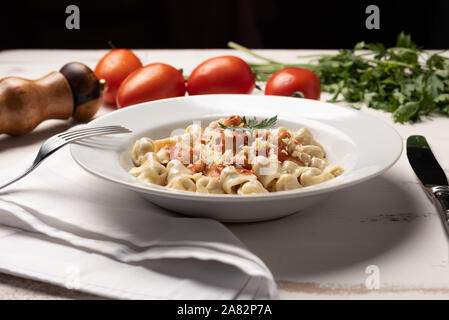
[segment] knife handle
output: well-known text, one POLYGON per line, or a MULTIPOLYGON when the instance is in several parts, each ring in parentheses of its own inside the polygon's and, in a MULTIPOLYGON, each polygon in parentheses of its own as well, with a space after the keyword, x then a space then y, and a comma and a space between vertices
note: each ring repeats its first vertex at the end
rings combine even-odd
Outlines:
POLYGON ((449 231, 449 186, 438 186, 430 188, 430 190, 434 197, 437 201, 436 201, 440 211, 440 213, 445 222, 445 226, 449 231))

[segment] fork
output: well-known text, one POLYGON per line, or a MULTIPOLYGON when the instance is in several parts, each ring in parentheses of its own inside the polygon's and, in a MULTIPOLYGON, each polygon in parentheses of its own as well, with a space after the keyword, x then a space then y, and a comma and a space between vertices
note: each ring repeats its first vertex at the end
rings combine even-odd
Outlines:
POLYGON ((21 174, 5 184, 0 186, 0 190, 14 183, 27 175, 42 163, 42 161, 59 149, 68 144, 76 141, 90 137, 110 134, 129 133, 132 131, 122 126, 112 125, 110 126, 94 127, 90 128, 67 131, 53 136, 46 140, 41 146, 31 166, 21 174))

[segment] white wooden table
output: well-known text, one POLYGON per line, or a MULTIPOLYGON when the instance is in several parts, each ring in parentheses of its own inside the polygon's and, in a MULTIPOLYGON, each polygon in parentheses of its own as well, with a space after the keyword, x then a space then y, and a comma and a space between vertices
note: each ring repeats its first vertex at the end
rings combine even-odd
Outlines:
MULTIPOLYGON (((295 215, 279 220, 261 223, 233 225, 228 226, 248 247, 266 263, 278 281, 280 299, 331 299, 335 298, 352 299, 378 298, 395 299, 409 298, 432 299, 449 299, 449 243, 435 209, 421 189, 404 153, 396 165, 381 176, 365 183, 335 193, 326 202, 295 215), (372 288, 370 280, 379 279, 379 289, 372 288)), ((0 77, 13 76, 36 78, 55 70, 70 61, 81 61, 94 68, 98 60, 104 55, 105 51, 45 50, 17 50, 0 52, 0 77)), ((364 108, 359 112, 367 112, 394 126, 405 141, 410 134, 421 134, 426 136, 437 158, 448 175, 449 171, 449 117, 436 116, 413 125, 393 124, 390 114, 364 108)), ((73 125, 72 121, 52 120, 44 123, 27 136, 15 138, 0 135, 0 167, 6 167, 22 156, 35 152, 44 139, 73 125)), ((94 298, 88 295, 33 281, 0 274, 0 299, 67 298, 94 298)), ((225 54, 233 54, 248 59, 244 54, 227 50, 135 50, 143 63, 164 62, 185 70, 187 74, 198 64, 207 58, 225 54)), ((259 50, 265 55, 281 61, 295 62, 297 54, 310 54, 318 51, 282 50, 259 50)), ((113 111, 104 106, 97 115, 113 111)))

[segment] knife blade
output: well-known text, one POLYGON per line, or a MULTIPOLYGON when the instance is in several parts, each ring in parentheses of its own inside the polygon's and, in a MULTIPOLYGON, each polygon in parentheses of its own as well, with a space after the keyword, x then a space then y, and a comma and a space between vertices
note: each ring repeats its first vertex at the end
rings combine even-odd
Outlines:
POLYGON ((437 207, 444 226, 449 236, 449 187, 447 178, 443 170, 434 156, 424 136, 414 135, 407 138, 407 155, 410 165, 421 182, 425 190, 437 207))

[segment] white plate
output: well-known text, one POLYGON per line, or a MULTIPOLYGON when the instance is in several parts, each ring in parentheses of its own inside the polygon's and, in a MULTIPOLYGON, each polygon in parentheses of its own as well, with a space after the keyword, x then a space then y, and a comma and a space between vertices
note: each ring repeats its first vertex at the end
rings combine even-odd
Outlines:
POLYGON ((106 136, 91 138, 71 146, 72 155, 78 164, 89 172, 110 181, 139 192, 145 198, 162 207, 192 216, 208 217, 227 222, 241 222, 266 220, 282 217, 299 211, 323 199, 329 193, 367 180, 385 171, 396 162, 402 151, 402 140, 394 129, 382 121, 356 110, 313 100, 272 96, 236 95, 200 95, 154 101, 118 110, 90 122, 88 127, 120 124, 132 130, 132 134, 106 136), (194 121, 201 121, 203 127, 213 120, 235 114, 265 118, 278 115, 278 126, 284 126, 295 131, 302 127, 307 127, 324 147, 331 163, 341 165, 345 170, 344 174, 332 180, 313 186, 294 190, 258 195, 208 195, 179 191, 143 182, 126 173, 133 166, 129 155, 136 139, 146 136, 155 139, 169 136, 175 128, 183 129, 194 121))

